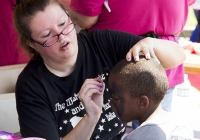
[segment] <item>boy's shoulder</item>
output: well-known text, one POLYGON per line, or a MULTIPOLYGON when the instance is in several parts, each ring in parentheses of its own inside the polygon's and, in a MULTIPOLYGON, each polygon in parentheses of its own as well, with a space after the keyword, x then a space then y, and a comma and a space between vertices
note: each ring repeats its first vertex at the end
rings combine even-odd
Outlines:
POLYGON ((134 130, 130 133, 127 136, 124 140, 144 140, 148 140, 175 139, 192 140, 194 136, 193 135, 193 131, 191 127, 183 120, 179 118, 177 118, 175 114, 169 112, 169 113, 166 114, 165 117, 159 118, 161 119, 156 118, 149 120, 148 120, 140 125, 138 128, 134 130))
POLYGON ((134 130, 127 135, 124 139, 125 140, 157 140, 174 139, 191 140, 192 140, 194 136, 193 135, 193 131, 190 127, 186 126, 176 126, 172 131, 171 129, 171 133, 168 133, 164 130, 158 125, 154 124, 156 125, 151 124, 153 125, 145 125, 134 130))
POLYGON ((152 124, 150 125, 145 125, 141 127, 137 128, 128 134, 124 139, 125 140, 164 140, 166 139, 166 135, 164 131, 157 125, 156 124, 152 124))

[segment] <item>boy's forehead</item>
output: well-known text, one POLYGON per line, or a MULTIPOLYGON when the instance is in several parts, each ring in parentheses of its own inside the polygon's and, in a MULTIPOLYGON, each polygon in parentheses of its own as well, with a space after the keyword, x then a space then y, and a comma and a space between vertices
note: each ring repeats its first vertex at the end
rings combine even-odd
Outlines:
POLYGON ((119 81, 115 80, 117 81, 113 80, 110 84, 110 86, 112 94, 115 94, 120 95, 120 93, 122 90, 121 84, 117 82, 119 81))

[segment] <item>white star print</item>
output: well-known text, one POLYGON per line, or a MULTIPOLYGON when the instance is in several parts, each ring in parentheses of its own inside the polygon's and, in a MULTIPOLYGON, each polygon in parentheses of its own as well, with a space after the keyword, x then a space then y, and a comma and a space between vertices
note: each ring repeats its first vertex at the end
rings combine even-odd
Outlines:
POLYGON ((102 118, 101 122, 103 123, 106 122, 105 119, 102 118))
POLYGON ((62 127, 58 128, 61 130, 62 130, 62 127))
POLYGON ((121 124, 121 127, 123 127, 123 124, 121 124))
POLYGON ((63 123, 66 124, 69 122, 66 120, 64 120, 63 123))
POLYGON ((116 124, 113 126, 117 127, 118 125, 118 123, 114 123, 116 124))
POLYGON ((125 130, 125 126, 122 130, 123 133, 125 130))
POLYGON ((106 73, 107 76, 110 74, 106 73))
POLYGON ((69 110, 67 109, 66 108, 65 113, 69 113, 69 110))
POLYGON ((119 134, 124 132, 125 130, 125 126, 119 133, 119 134))
POLYGON ((111 132, 111 129, 107 130, 110 132, 111 132))
POLYGON ((101 131, 100 132, 105 129, 102 127, 104 126, 99 125, 99 128, 97 128, 101 131))
POLYGON ((100 138, 98 134, 95 138, 95 139, 99 139, 100 138))
POLYGON ((106 90, 107 91, 109 91, 107 87, 106 90))

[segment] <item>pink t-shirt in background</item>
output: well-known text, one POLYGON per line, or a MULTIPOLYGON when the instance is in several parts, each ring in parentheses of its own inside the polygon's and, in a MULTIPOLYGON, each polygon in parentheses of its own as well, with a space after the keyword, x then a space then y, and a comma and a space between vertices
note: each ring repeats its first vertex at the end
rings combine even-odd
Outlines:
MULTIPOLYGON (((141 35, 151 31, 157 34, 161 35, 160 38, 170 40, 177 42, 177 38, 171 35, 178 35, 183 29, 186 23, 187 18, 188 14, 188 7, 196 1, 194 0, 153 0, 149 1, 139 0, 108 0, 108 2, 111 12, 106 9, 103 4, 105 0, 82 0, 80 3, 76 0, 71 0, 70 7, 79 13, 88 16, 95 16, 99 15, 97 23, 92 27, 88 30, 91 31, 97 29, 108 29, 122 31, 138 35, 141 35)), ((178 84, 182 83, 184 80, 183 76, 184 72, 183 65, 181 65, 172 69, 166 70, 166 74, 167 74, 169 82, 169 87, 173 87, 178 84)))
POLYGON ((3 66, 17 64, 26 63, 30 60, 29 56, 28 56, 20 45, 18 41, 18 36, 16 31, 14 27, 13 18, 13 9, 14 5, 16 2, 16 0, 0 0, 0 6, 1 4, 0 13, 0 53, 0 66, 3 66))

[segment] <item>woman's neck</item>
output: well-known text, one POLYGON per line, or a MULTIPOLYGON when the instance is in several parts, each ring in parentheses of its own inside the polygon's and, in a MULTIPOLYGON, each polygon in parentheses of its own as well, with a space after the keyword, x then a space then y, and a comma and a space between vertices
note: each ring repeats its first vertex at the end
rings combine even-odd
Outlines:
POLYGON ((60 77, 68 76, 69 75, 74 71, 76 64, 77 56, 75 57, 70 58, 72 59, 68 59, 64 61, 60 61, 59 63, 50 61, 45 61, 44 59, 44 63, 48 70, 54 74, 60 77))

